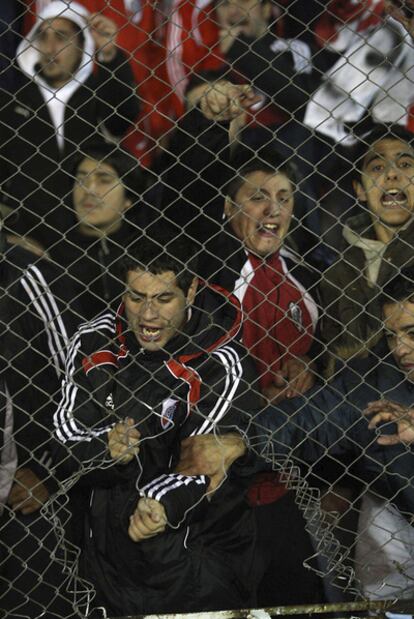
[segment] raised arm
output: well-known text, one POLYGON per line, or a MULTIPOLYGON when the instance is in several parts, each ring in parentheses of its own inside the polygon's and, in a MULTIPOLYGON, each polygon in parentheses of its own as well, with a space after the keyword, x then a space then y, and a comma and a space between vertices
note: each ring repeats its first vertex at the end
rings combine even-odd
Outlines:
POLYGON ((99 119, 114 136, 119 137, 123 136, 128 128, 137 118, 139 111, 139 101, 136 91, 136 86, 132 70, 127 57, 116 45, 117 27, 115 23, 105 16, 98 14, 93 14, 90 18, 89 26, 95 43, 97 62, 97 72, 91 87, 91 96, 95 97, 99 119))
POLYGON ((183 233, 201 246, 221 230, 224 206, 224 189, 233 173, 230 163, 229 134, 231 120, 238 117, 255 98, 250 87, 235 85, 225 80, 220 80, 215 83, 204 84, 194 95, 192 102, 194 106, 179 123, 170 145, 169 154, 165 161, 165 172, 162 177, 162 192, 159 207, 163 212, 166 223, 177 226, 177 234, 183 233))

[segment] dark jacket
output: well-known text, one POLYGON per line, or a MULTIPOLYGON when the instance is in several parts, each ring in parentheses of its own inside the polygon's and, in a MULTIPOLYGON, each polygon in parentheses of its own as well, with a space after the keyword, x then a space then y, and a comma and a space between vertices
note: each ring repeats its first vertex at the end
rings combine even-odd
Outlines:
POLYGON ((68 278, 80 312, 78 323, 93 319, 102 312, 119 304, 124 290, 124 286, 118 274, 119 261, 128 250, 128 244, 140 236, 141 230, 124 220, 120 229, 113 234, 99 238, 91 237, 80 233, 77 227, 68 232, 64 239, 56 247, 51 249, 49 253, 53 262, 63 270, 63 276, 68 278))
MULTIPOLYGON (((395 504, 410 520, 414 509, 414 456, 412 447, 401 444, 393 446, 382 446, 377 443, 377 432, 368 429, 368 419, 361 414, 369 402, 384 398, 411 406, 414 398, 414 384, 408 380, 396 366, 390 354, 381 361, 373 353, 369 358, 356 361, 328 386, 317 385, 303 397, 298 397, 262 411, 253 422, 253 428, 248 435, 257 434, 251 443, 252 448, 270 463, 276 463, 275 453, 283 460, 287 456, 297 462, 318 463, 323 458, 333 458, 338 466, 343 458, 353 463, 351 467, 343 466, 344 473, 350 473, 358 480, 366 484, 368 488, 395 504)), ((382 427, 381 432, 393 433, 395 429, 393 424, 382 427)))
POLYGON ((0 266, 1 297, 0 301, 1 339, 1 362, 2 376, 6 383, 13 406, 14 428, 14 440, 17 446, 18 466, 31 468, 51 490, 56 485, 51 477, 49 446, 53 421, 53 414, 57 404, 68 342, 74 331, 74 318, 67 305, 73 301, 67 281, 61 279, 53 265, 16 246, 7 245, 2 255, 0 266))
POLYGON ((413 261, 413 247, 414 221, 401 230, 385 248, 376 239, 369 214, 365 213, 349 219, 344 231, 346 242, 341 258, 325 271, 321 283, 321 292, 322 302, 325 312, 322 321, 322 336, 333 356, 346 359, 355 354, 366 355, 369 347, 377 341, 382 332, 380 293, 384 285, 402 269, 413 261), (375 268, 374 261, 378 261, 378 272, 369 277, 367 271, 369 264, 363 249, 357 245, 373 246, 371 265, 375 268))
POLYGON ((64 150, 59 148, 56 136, 56 130, 51 118, 49 109, 35 81, 21 73, 18 90, 11 97, 3 94, 0 107, 0 179, 3 201, 14 209, 13 216, 9 218, 9 227, 18 234, 30 235, 47 248, 53 245, 75 222, 72 209, 66 206, 73 184, 72 157, 82 151, 82 145, 91 140, 99 138, 99 127, 102 123, 114 136, 121 137, 138 113, 138 101, 134 92, 134 83, 132 71, 124 54, 119 50, 113 61, 107 64, 98 63, 96 72, 92 72, 85 82, 80 84, 66 104, 64 118, 64 150))
POLYGON ((283 122, 286 117, 297 115, 308 102, 310 93, 315 84, 311 79, 312 69, 311 50, 308 44, 298 39, 285 39, 275 36, 269 29, 264 35, 258 38, 250 38, 243 35, 238 36, 226 54, 226 60, 231 67, 231 71, 237 73, 251 84, 255 89, 266 97, 266 107, 277 106, 281 115, 279 122, 283 122))
POLYGON ((62 388, 62 399, 55 417, 56 435, 55 460, 59 477, 88 472, 83 482, 94 486, 89 517, 90 532, 84 554, 86 572, 97 588, 100 601, 114 614, 202 610, 249 602, 248 573, 254 545, 254 533, 250 510, 245 505, 243 497, 244 480, 234 472, 210 501, 205 498, 209 480, 203 476, 188 478, 173 473, 182 439, 191 435, 220 432, 244 432, 250 413, 258 410, 259 402, 251 386, 256 378, 243 348, 233 340, 240 326, 240 309, 219 290, 206 288, 198 294, 196 304, 183 333, 170 340, 164 351, 148 352, 139 348, 134 335, 126 330, 122 306, 119 315, 108 313, 81 327, 72 344, 68 357, 67 376, 62 388), (132 542, 127 533, 130 517, 142 495, 158 499, 165 507, 170 525, 165 533, 139 543, 132 542), (114 464, 107 450, 107 431, 117 421, 128 416, 135 420, 141 433, 141 448, 138 457, 125 466, 114 464))
POLYGON ((207 81, 213 82, 223 78, 235 83, 249 83, 262 98, 261 102, 255 106, 248 117, 247 126, 257 130, 263 127, 281 126, 292 118, 303 115, 304 108, 315 85, 315 78, 312 74, 311 50, 308 44, 300 40, 280 38, 269 30, 260 38, 250 38, 243 35, 239 35, 225 55, 223 66, 218 70, 194 74, 191 78, 187 90, 207 81))

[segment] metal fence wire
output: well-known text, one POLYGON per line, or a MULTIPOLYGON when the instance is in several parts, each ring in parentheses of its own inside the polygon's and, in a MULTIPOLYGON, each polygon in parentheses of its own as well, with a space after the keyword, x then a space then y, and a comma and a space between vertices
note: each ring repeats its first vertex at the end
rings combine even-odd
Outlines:
POLYGON ((141 617, 267 617, 294 614, 395 616, 414 614, 414 260, 414 0, 3 0, 0 4, 0 257, 0 615, 8 618, 141 617))

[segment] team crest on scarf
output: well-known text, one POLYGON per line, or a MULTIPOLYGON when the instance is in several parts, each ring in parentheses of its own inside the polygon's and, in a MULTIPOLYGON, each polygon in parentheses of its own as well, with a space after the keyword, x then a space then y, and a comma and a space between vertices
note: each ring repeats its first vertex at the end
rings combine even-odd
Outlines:
POLYGON ((162 402, 162 408, 160 420, 162 428, 166 429, 174 424, 173 419, 175 411, 177 407, 178 401, 171 398, 168 398, 162 402))
POLYGON ((303 322, 303 313, 301 308, 297 303, 291 302, 290 301, 288 308, 289 314, 292 321, 293 321, 300 332, 303 332, 305 329, 303 322))

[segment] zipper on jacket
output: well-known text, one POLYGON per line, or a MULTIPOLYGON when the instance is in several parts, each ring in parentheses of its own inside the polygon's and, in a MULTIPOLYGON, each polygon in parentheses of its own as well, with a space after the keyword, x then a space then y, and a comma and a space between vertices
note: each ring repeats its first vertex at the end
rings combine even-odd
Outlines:
POLYGON ((102 237, 100 241, 100 246, 98 252, 99 264, 100 262, 102 276, 103 292, 104 299, 107 301, 110 299, 110 295, 108 277, 108 270, 106 266, 106 259, 110 254, 108 243, 106 237, 102 237))

